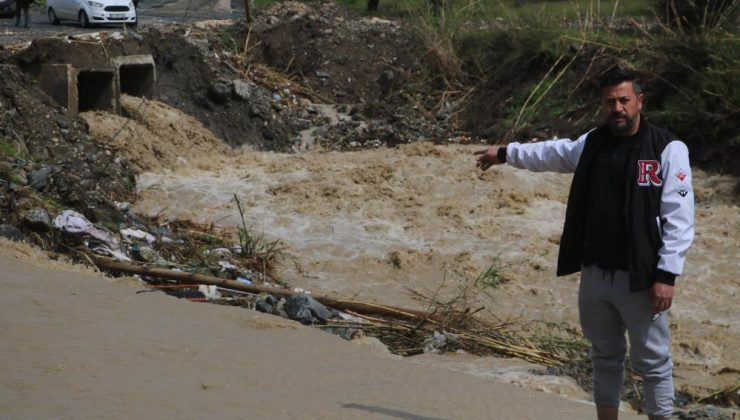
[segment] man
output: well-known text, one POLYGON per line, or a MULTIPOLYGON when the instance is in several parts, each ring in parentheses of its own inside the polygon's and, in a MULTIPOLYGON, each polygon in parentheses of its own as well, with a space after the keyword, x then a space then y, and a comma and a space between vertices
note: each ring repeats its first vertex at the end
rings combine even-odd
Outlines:
POLYGON ((682 273, 686 253, 693 239, 694 200, 687 147, 672 134, 645 121, 641 116, 643 95, 633 73, 616 67, 600 80, 600 104, 604 125, 583 135, 576 140, 562 139, 530 144, 511 143, 506 147, 478 151, 477 167, 486 170, 493 165, 507 163, 514 167, 537 171, 574 172, 560 245, 557 274, 565 275, 581 271, 578 302, 581 326, 591 345, 589 356, 593 363, 594 399, 599 420, 617 419, 626 350, 625 329, 630 339, 630 359, 634 370, 644 378, 643 393, 649 419, 668 419, 672 414, 674 394, 670 348, 670 334, 666 311, 671 307, 675 278, 682 273))
POLYGON ((24 15, 24 27, 29 28, 29 8, 33 1, 34 0, 16 0, 16 21, 15 26, 19 26, 21 17, 21 11, 24 15))

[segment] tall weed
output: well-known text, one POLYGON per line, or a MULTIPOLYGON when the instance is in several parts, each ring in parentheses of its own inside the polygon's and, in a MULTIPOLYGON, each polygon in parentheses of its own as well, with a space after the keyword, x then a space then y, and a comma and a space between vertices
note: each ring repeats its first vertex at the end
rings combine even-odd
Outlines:
POLYGON ((269 274, 280 262, 284 256, 283 249, 280 240, 270 241, 265 238, 264 234, 256 233, 247 226, 245 212, 241 202, 236 194, 234 194, 234 200, 237 206, 241 223, 238 227, 239 249, 237 254, 251 263, 252 268, 260 270, 263 274, 269 274))
POLYGON ((431 79, 441 83, 443 87, 451 88, 458 87, 462 85, 464 75, 462 63, 458 56, 456 46, 465 32, 469 23, 482 9, 481 0, 448 0, 443 3, 442 7, 437 9, 428 2, 417 3, 411 10, 413 18, 411 19, 413 31, 418 39, 425 52, 426 61, 428 66, 427 73, 431 79))

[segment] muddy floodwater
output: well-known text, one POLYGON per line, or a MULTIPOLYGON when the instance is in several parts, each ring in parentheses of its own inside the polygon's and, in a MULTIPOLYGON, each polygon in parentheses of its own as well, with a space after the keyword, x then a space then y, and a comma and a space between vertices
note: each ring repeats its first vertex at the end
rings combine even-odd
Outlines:
MULTIPOLYGON (((507 166, 494 167, 483 174, 475 168, 472 152, 480 147, 423 143, 348 152, 311 151, 295 154, 260 152, 247 148, 231 150, 196 121, 154 100, 139 112, 136 103, 124 97, 123 105, 134 118, 114 141, 110 141, 121 125, 120 117, 102 113, 83 113, 93 136, 126 154, 139 169, 137 211, 166 220, 185 219, 232 228, 241 223, 233 196, 237 195, 244 206, 246 223, 255 232, 281 241, 288 256, 276 276, 292 285, 314 292, 423 309, 430 302, 419 295, 445 300, 459 295, 482 271, 494 264, 505 281, 500 287, 468 288, 471 309, 486 308, 478 314, 487 317, 564 322, 578 327, 576 303, 578 275, 558 278, 554 273, 570 175, 526 172, 507 166)), ((674 305, 670 312, 677 387, 698 395, 740 382, 740 312, 737 304, 740 291, 740 217, 734 179, 693 169, 696 201, 696 238, 687 260, 684 274, 678 278, 674 305)), ((488 362, 450 361, 458 369, 485 375, 496 370, 488 362)))
MULTIPOLYGON (((564 321, 577 326, 576 299, 578 276, 555 278, 555 264, 570 176, 549 173, 535 174, 504 166, 481 173, 475 169, 472 154, 476 147, 417 144, 395 148, 348 152, 314 152, 297 155, 268 153, 245 150, 227 155, 206 155, 165 171, 143 173, 138 179, 140 195, 135 207, 141 212, 173 219, 187 219, 223 226, 236 226, 239 221, 233 197, 237 194, 245 205, 248 225, 254 230, 284 242, 290 255, 278 277, 315 293, 329 293, 391 304, 421 306, 426 304, 409 291, 453 296, 459 284, 473 278, 497 259, 506 283, 498 288, 482 289, 474 298, 497 317, 564 321)), ((671 316, 678 387, 713 388, 738 382, 740 327, 740 313, 737 309, 738 293, 740 215, 732 197, 733 180, 694 170, 697 210, 696 241, 688 257, 685 274, 678 279, 677 294, 671 316)))

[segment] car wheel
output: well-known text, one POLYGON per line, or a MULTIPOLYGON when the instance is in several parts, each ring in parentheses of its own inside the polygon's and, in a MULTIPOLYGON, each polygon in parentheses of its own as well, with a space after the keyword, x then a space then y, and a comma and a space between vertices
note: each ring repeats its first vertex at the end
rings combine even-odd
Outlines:
POLYGON ((54 25, 58 25, 59 24, 59 20, 57 17, 55 12, 53 8, 50 7, 48 10, 48 22, 54 25))
POLYGON ((89 28, 90 27, 90 23, 87 15, 85 11, 83 9, 79 14, 79 22, 81 26, 85 28, 89 28))

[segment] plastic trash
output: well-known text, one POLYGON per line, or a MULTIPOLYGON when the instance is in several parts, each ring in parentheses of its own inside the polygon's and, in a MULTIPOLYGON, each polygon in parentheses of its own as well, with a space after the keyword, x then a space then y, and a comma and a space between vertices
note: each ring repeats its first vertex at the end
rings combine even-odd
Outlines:
POLYGON ((132 238, 140 240, 144 240, 150 244, 154 243, 156 240, 155 236, 147 232, 140 230, 127 228, 120 230, 120 232, 123 238, 127 240, 132 238))
POLYGON ((94 225, 81 214, 72 210, 65 210, 54 219, 53 223, 53 227, 58 230, 71 236, 81 239, 92 238, 103 244, 112 251, 120 252, 120 243, 113 235, 104 228, 94 225))
POLYGON ((250 279, 243 277, 240 276, 236 277, 235 281, 248 285, 252 285, 254 284, 250 279))

